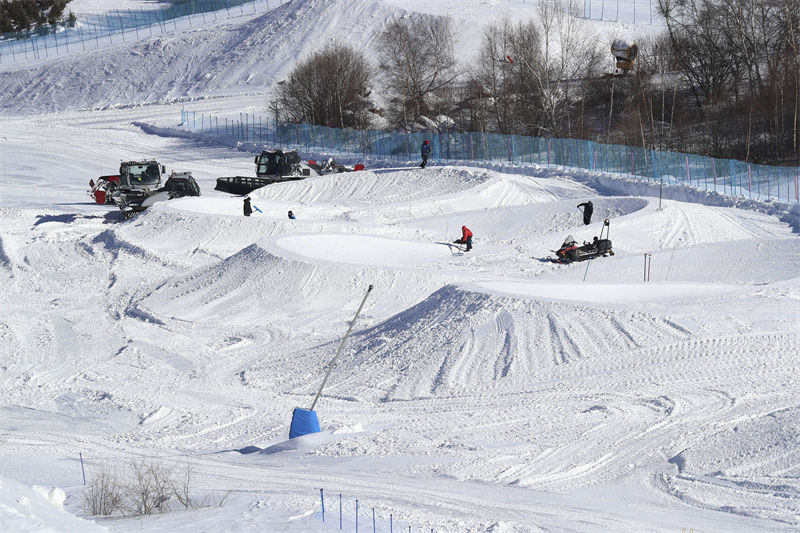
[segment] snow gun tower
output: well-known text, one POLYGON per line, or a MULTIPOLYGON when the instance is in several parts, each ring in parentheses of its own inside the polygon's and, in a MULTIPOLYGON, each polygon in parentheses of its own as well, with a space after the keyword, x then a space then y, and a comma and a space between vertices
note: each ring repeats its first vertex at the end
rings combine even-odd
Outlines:
POLYGON ((345 335, 340 343, 335 356, 328 365, 326 374, 318 391, 309 409, 305 409, 298 407, 293 410, 292 421, 291 421, 289 437, 291 439, 312 433, 316 433, 320 432, 320 428, 318 418, 314 408, 330 375, 332 369, 364 305, 369 294, 374 289, 371 283, 358 308, 354 317, 349 326, 345 335))
POLYGON ((634 62, 638 54, 638 46, 634 43, 630 43, 622 39, 615 39, 612 43, 611 48, 611 52, 616 61, 616 75, 624 75, 628 72, 634 69, 634 62))

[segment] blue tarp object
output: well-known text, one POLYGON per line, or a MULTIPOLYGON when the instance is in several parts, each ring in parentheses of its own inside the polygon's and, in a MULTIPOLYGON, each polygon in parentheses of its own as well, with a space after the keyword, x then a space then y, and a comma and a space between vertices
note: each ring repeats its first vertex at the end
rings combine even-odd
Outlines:
POLYGON ((289 436, 290 439, 312 433, 316 433, 320 432, 320 427, 316 411, 299 408, 295 408, 293 412, 289 436))

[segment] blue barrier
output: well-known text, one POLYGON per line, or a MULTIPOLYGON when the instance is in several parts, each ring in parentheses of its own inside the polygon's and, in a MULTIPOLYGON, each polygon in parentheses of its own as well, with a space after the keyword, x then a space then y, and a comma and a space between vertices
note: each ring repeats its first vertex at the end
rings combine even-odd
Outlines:
POLYGON ((680 184, 711 192, 760 200, 775 200, 790 203, 800 203, 798 188, 800 168, 770 166, 693 154, 651 150, 633 146, 598 143, 580 139, 546 138, 474 132, 446 132, 437 133, 342 129, 299 123, 278 123, 260 115, 240 113, 238 117, 224 117, 181 110, 181 124, 185 127, 244 142, 281 147, 291 147, 315 152, 377 158, 386 160, 407 162, 420 159, 420 146, 426 138, 432 145, 430 160, 444 162, 468 161, 485 163, 497 162, 578 168, 621 175, 634 179, 676 185, 680 184))

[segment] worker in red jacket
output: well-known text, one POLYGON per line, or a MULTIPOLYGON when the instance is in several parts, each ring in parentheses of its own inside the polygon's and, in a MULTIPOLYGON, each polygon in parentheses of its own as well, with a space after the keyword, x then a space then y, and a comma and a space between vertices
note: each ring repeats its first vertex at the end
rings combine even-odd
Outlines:
POLYGON ((470 251, 472 248, 472 241, 473 233, 466 226, 462 226, 462 235, 461 239, 454 241, 454 243, 459 244, 466 244, 466 252, 470 251))

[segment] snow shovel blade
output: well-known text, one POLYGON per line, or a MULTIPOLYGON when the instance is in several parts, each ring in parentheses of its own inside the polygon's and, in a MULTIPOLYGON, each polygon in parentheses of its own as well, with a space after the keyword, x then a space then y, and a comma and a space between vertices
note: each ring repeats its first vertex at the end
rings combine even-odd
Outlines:
POLYGON ((316 433, 320 432, 320 427, 316 411, 299 408, 295 408, 293 412, 289 436, 290 439, 312 433, 316 433))

